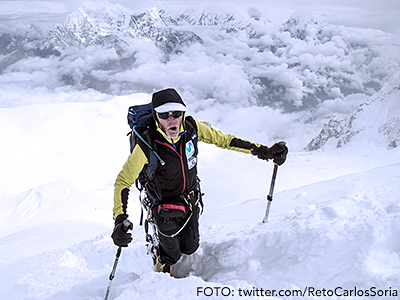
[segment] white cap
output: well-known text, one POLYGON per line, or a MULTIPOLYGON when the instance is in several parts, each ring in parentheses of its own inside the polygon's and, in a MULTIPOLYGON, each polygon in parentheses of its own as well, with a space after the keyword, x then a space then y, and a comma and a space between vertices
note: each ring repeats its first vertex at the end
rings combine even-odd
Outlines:
POLYGON ((162 105, 155 108, 153 109, 158 113, 168 112, 173 111, 186 111, 186 106, 182 105, 184 104, 173 102, 163 103, 162 105))

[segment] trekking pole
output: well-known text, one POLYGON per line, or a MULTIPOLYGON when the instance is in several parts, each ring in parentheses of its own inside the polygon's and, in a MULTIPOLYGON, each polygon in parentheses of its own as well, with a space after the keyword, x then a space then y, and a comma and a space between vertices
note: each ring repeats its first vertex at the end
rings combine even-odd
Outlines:
MULTIPOLYGON (((112 270, 109 276, 109 282, 108 286, 104 300, 107 300, 111 289, 112 281, 114 279, 118 263, 121 254, 122 248, 120 247, 122 246, 118 247, 112 270)), ((130 221, 126 220, 123 222, 124 228, 124 230, 128 231, 128 229, 132 229, 132 224, 130 221)))
POLYGON ((103 300, 107 300, 111 289, 112 281, 114 279, 116 270, 117 268, 119 258, 122 250, 120 246, 117 250, 116 257, 114 263, 113 268, 109 276, 109 282, 105 297, 105 299, 103 300))
POLYGON ((273 198, 273 192, 275 184, 276 177, 278 168, 278 166, 275 162, 274 166, 273 173, 271 181, 270 189, 269 193, 267 197, 267 205, 265 215, 262 221, 263 223, 267 223, 270 210, 270 208, 273 198))
MULTIPOLYGON (((273 199, 273 193, 275 184, 276 176, 277 176, 278 164, 276 163, 274 163, 273 175, 272 176, 269 193, 267 197, 267 203, 266 212, 262 222, 265 223, 267 223, 270 210, 271 203, 273 199)), ((286 144, 284 141, 280 141, 282 142, 277 143, 283 146, 287 145, 286 144)))

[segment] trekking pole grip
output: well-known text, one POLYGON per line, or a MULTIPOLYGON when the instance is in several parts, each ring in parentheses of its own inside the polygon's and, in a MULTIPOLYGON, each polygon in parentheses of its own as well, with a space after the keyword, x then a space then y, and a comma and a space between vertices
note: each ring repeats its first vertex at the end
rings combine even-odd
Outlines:
POLYGON ((123 229, 126 233, 129 229, 132 230, 133 228, 133 223, 131 222, 127 219, 123 221, 123 229))

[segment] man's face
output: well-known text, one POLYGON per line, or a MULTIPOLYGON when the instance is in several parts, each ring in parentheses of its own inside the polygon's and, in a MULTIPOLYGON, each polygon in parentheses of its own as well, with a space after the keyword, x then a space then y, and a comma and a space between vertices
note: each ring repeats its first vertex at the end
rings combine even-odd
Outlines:
MULTIPOLYGON (((169 112, 168 114, 168 118, 166 119, 160 117, 161 114, 157 113, 157 118, 161 128, 166 134, 169 138, 174 138, 178 137, 183 117, 183 112, 179 117, 175 118, 174 117, 172 113, 174 112, 169 112)), ((164 113, 162 114, 166 114, 168 113, 164 113)))

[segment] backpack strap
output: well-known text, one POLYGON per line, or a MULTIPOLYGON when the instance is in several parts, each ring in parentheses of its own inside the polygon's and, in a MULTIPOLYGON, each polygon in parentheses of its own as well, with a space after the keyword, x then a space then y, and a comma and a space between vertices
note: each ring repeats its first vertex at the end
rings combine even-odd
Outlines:
POLYGON ((149 181, 153 180, 158 164, 165 165, 165 161, 157 154, 156 147, 157 147, 154 141, 155 128, 155 124, 153 123, 140 130, 140 133, 137 129, 134 134, 138 137, 137 142, 140 146, 147 158, 148 162, 145 167, 140 174, 138 179, 141 184, 144 188, 149 181))
POLYGON ((150 156, 153 154, 159 161, 161 165, 165 165, 165 163, 162 159, 157 153, 154 149, 154 145, 152 148, 151 144, 150 146, 151 140, 147 139, 150 141, 148 143, 145 138, 142 136, 145 136, 148 131, 148 129, 145 130, 144 133, 140 134, 138 132, 136 128, 137 127, 133 127, 133 131, 135 134, 135 136, 139 138, 150 151, 150 156))
POLYGON ((185 129, 189 135, 190 135, 195 147, 196 147, 197 150, 198 141, 197 128, 196 122, 192 116, 186 116, 185 119, 185 129))

